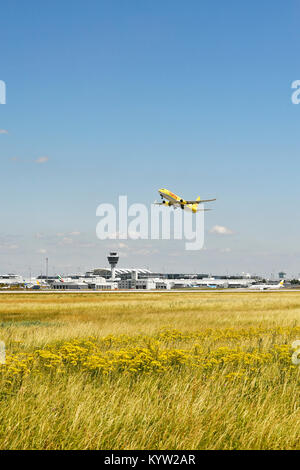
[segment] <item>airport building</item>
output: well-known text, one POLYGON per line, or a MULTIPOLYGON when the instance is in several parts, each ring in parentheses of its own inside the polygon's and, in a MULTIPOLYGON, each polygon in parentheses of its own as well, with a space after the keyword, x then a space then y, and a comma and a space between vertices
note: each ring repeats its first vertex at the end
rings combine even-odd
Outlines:
POLYGON ((118 289, 131 290, 164 290, 194 288, 247 288, 257 282, 259 278, 244 273, 240 276, 211 276, 201 273, 194 274, 178 273, 164 273, 152 272, 148 269, 140 268, 117 268, 119 257, 118 252, 110 252, 107 258, 110 268, 105 267, 92 269, 84 274, 80 273, 74 274, 63 278, 57 275, 53 276, 41 275, 36 278, 24 279, 20 276, 12 274, 4 275, 0 276, 0 284, 10 286, 23 284, 24 288, 29 289, 51 289, 60 291, 67 290, 73 291, 84 290, 98 290, 109 291, 118 289))
POLYGON ((0 284, 13 286, 14 285, 19 285, 23 283, 24 282, 22 276, 21 276, 14 274, 8 274, 6 275, 0 275, 0 284))
POLYGON ((75 279, 71 277, 67 279, 59 280, 54 281, 51 285, 51 288, 58 290, 85 290, 89 289, 98 290, 114 290, 118 288, 118 282, 111 280, 107 280, 99 276, 93 277, 89 276, 77 277, 77 275, 75 279))
POLYGON ((176 273, 156 273, 152 272, 148 269, 134 268, 117 268, 117 263, 119 259, 117 252, 111 252, 108 257, 108 261, 111 265, 111 269, 107 268, 98 268, 86 273, 85 277, 92 277, 97 278, 99 275, 103 280, 102 282, 109 283, 113 281, 117 284, 117 288, 126 290, 131 289, 142 290, 149 290, 160 289, 165 290, 191 288, 232 288, 237 287, 246 288, 253 284, 256 280, 247 274, 240 277, 235 276, 215 277, 210 277, 206 274, 200 273, 196 274, 176 273))

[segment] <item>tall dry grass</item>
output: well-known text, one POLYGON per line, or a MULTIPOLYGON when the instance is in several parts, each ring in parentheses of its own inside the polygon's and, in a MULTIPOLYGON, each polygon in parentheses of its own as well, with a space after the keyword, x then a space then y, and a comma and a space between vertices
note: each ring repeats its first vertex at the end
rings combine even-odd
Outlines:
MULTIPOLYGON (((164 373, 113 374, 106 376, 88 374, 80 368, 68 369, 68 373, 60 374, 42 369, 40 373, 30 374, 15 386, 0 391, 0 449, 300 449, 299 417, 299 370, 288 373, 282 365, 275 359, 261 365, 253 371, 231 380, 227 378, 233 370, 231 364, 219 366, 206 376, 201 369, 183 366, 170 368, 164 373)), ((263 293, 192 293, 133 294, 34 294, 0 295, 0 339, 6 342, 8 353, 30 352, 77 339, 93 336, 97 342, 104 336, 130 335, 129 342, 137 335, 155 338, 162 328, 176 329, 185 334, 188 339, 175 338, 171 345, 162 342, 162 347, 193 348, 197 342, 208 355, 218 347, 237 348, 252 352, 257 348, 267 352, 275 345, 288 345, 295 339, 300 323, 300 296, 297 292, 263 293), (209 333, 199 338, 192 337, 196 331, 209 333)))

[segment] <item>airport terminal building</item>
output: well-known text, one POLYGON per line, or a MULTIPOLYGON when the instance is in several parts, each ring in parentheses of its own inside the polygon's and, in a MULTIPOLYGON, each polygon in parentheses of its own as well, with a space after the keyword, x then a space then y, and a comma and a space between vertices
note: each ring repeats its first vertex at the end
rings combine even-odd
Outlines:
POLYGON ((41 275, 36 278, 25 280, 20 276, 12 274, 0 276, 0 284, 9 286, 20 285, 27 289, 51 289, 59 291, 100 290, 105 291, 118 290, 161 290, 203 288, 246 288, 257 282, 258 278, 250 275, 234 276, 212 276, 202 273, 193 274, 181 273, 163 273, 153 272, 148 269, 140 268, 117 268, 119 257, 117 252, 110 252, 107 258, 110 265, 110 267, 95 268, 83 274, 74 274, 64 278, 57 275, 53 276, 41 275))

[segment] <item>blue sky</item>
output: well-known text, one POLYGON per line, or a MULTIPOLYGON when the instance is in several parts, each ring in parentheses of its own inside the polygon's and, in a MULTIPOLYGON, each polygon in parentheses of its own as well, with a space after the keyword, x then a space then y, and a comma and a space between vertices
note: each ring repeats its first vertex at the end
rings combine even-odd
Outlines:
POLYGON ((105 256, 110 246, 120 249, 122 266, 146 266, 154 270, 219 273, 248 271, 267 274, 283 269, 298 276, 300 269, 299 228, 299 143, 300 107, 291 103, 291 83, 300 78, 298 54, 299 50, 299 1, 262 1, 245 2, 156 0, 149 1, 121 0, 54 1, 48 2, 11 0, 1 8, 0 31, 1 58, 0 77, 7 84, 7 103, 0 106, 0 128, 8 132, 0 134, 1 180, 0 272, 40 272, 48 255, 50 271, 69 272, 105 265, 105 256), (113 244, 96 238, 96 207, 103 202, 116 202, 119 194, 127 194, 129 203, 140 202, 148 205, 156 199, 159 187, 166 187, 187 198, 202 197, 217 197, 214 209, 206 215, 205 250, 189 253, 184 250, 184 242, 139 240, 113 244), (230 234, 212 233, 215 226, 228 227, 230 234))

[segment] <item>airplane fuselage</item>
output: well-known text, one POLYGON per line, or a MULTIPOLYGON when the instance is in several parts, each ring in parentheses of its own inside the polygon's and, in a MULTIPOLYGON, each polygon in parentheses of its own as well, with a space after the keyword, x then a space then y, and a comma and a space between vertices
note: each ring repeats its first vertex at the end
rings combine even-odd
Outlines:
POLYGON ((158 191, 161 197, 171 202, 178 203, 185 203, 186 201, 177 195, 170 191, 166 189, 159 189, 158 191))
POLYGON ((180 209, 187 209, 193 212, 197 212, 198 207, 196 206, 198 205, 188 204, 187 201, 182 198, 174 193, 166 189, 159 189, 158 191, 160 195, 163 200, 163 204, 166 204, 167 206, 180 207, 182 208, 180 209))
MULTIPOLYGON (((177 207, 181 207, 181 209, 187 209, 195 213, 199 211, 199 204, 201 203, 215 201, 216 199, 201 200, 199 195, 196 200, 186 200, 182 198, 174 193, 164 188, 158 190, 163 202, 156 204, 164 204, 167 206, 171 206, 175 208, 177 207)), ((208 209, 200 209, 203 210, 210 210, 208 209)))
POLYGON ((284 288, 284 286, 283 282, 278 283, 280 284, 268 284, 254 285, 250 286, 250 289, 257 290, 278 290, 284 288))

